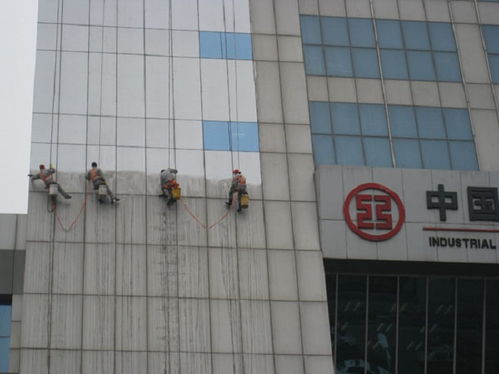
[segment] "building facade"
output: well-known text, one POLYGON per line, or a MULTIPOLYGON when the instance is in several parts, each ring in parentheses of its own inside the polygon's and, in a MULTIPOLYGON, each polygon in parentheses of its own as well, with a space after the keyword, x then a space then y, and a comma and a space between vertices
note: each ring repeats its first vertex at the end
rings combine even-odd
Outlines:
POLYGON ((499 369, 499 235, 499 1, 453 0, 40 0, 30 171, 36 173, 40 163, 57 169, 57 181, 73 198, 52 204, 40 180, 31 184, 27 216, 0 216, 0 373, 228 373, 281 374, 496 373, 499 369), (121 200, 116 204, 100 204, 85 176, 92 162, 98 162, 111 188, 121 200), (240 169, 247 178, 250 206, 240 213, 226 207, 233 169, 240 169), (160 196, 160 170, 176 167, 183 197, 170 208, 160 196))

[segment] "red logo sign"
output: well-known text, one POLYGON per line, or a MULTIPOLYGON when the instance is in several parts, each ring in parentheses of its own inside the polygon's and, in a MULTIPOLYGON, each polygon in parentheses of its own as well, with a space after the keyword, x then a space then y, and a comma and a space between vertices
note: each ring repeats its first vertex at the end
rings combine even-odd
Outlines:
POLYGON ((346 198, 343 208, 343 213, 347 224, 352 231, 362 238, 372 241, 382 241, 390 239, 399 232, 405 220, 405 210, 401 200, 395 192, 384 186, 376 183, 367 183, 358 186, 350 192, 346 198), (355 201, 356 216, 354 221, 351 214, 351 207, 353 201, 355 201), (392 212, 392 206, 396 206, 396 212, 392 212))

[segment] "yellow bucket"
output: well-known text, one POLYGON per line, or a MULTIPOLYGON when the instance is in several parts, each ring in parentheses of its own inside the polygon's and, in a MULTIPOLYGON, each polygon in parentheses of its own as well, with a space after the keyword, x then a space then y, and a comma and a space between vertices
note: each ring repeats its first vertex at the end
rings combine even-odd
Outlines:
POLYGON ((178 200, 181 196, 181 188, 179 187, 175 187, 177 188, 173 188, 171 192, 172 196, 173 199, 178 200))
POLYGON ((249 204, 249 195, 247 194, 242 194, 240 198, 240 203, 241 207, 245 209, 248 208, 249 204))

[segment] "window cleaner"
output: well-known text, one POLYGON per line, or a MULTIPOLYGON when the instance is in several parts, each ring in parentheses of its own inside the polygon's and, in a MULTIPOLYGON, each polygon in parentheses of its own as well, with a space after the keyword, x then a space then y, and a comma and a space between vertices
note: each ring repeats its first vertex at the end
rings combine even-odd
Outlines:
POLYGON ((39 173, 35 174, 28 174, 32 182, 39 179, 44 183, 46 189, 48 190, 49 196, 55 200, 58 192, 66 199, 71 199, 71 197, 59 184, 59 183, 54 180, 54 175, 57 171, 52 167, 46 169, 44 164, 39 164, 39 173))
POLYGON ((176 176, 178 172, 175 168, 169 168, 167 169, 162 169, 160 173, 160 177, 161 189, 162 193, 159 197, 164 197, 167 201, 167 205, 169 206, 176 202, 181 196, 181 189, 179 185, 176 180, 176 176))
POLYGON ((249 196, 247 192, 247 188, 246 179, 239 169, 234 169, 232 173, 233 176, 229 193, 228 203, 227 201, 226 204, 229 208, 230 207, 234 198, 234 193, 238 194, 237 195, 237 211, 239 212, 243 209, 248 208, 249 204, 249 196))
POLYGON ((89 170, 85 178, 92 183, 94 191, 96 191, 99 203, 103 203, 107 201, 107 197, 109 196, 112 205, 115 201, 116 202, 121 200, 115 196, 112 192, 104 177, 102 170, 98 166, 96 162, 92 162, 91 165, 92 168, 89 170))

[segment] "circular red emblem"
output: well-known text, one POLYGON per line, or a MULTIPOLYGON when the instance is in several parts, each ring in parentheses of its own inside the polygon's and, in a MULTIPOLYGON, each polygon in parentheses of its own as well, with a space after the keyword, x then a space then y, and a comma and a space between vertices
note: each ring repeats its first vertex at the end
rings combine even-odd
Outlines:
POLYGON ((382 241, 390 239, 399 232, 405 220, 405 209, 400 198, 395 192, 384 186, 376 183, 365 183, 354 188, 348 195, 345 200, 343 207, 343 212, 345 220, 348 226, 354 233, 363 238, 372 241, 382 241), (355 202, 356 216, 352 220, 351 208, 352 202, 355 202), (393 204, 396 208, 396 212, 392 212, 393 204))

